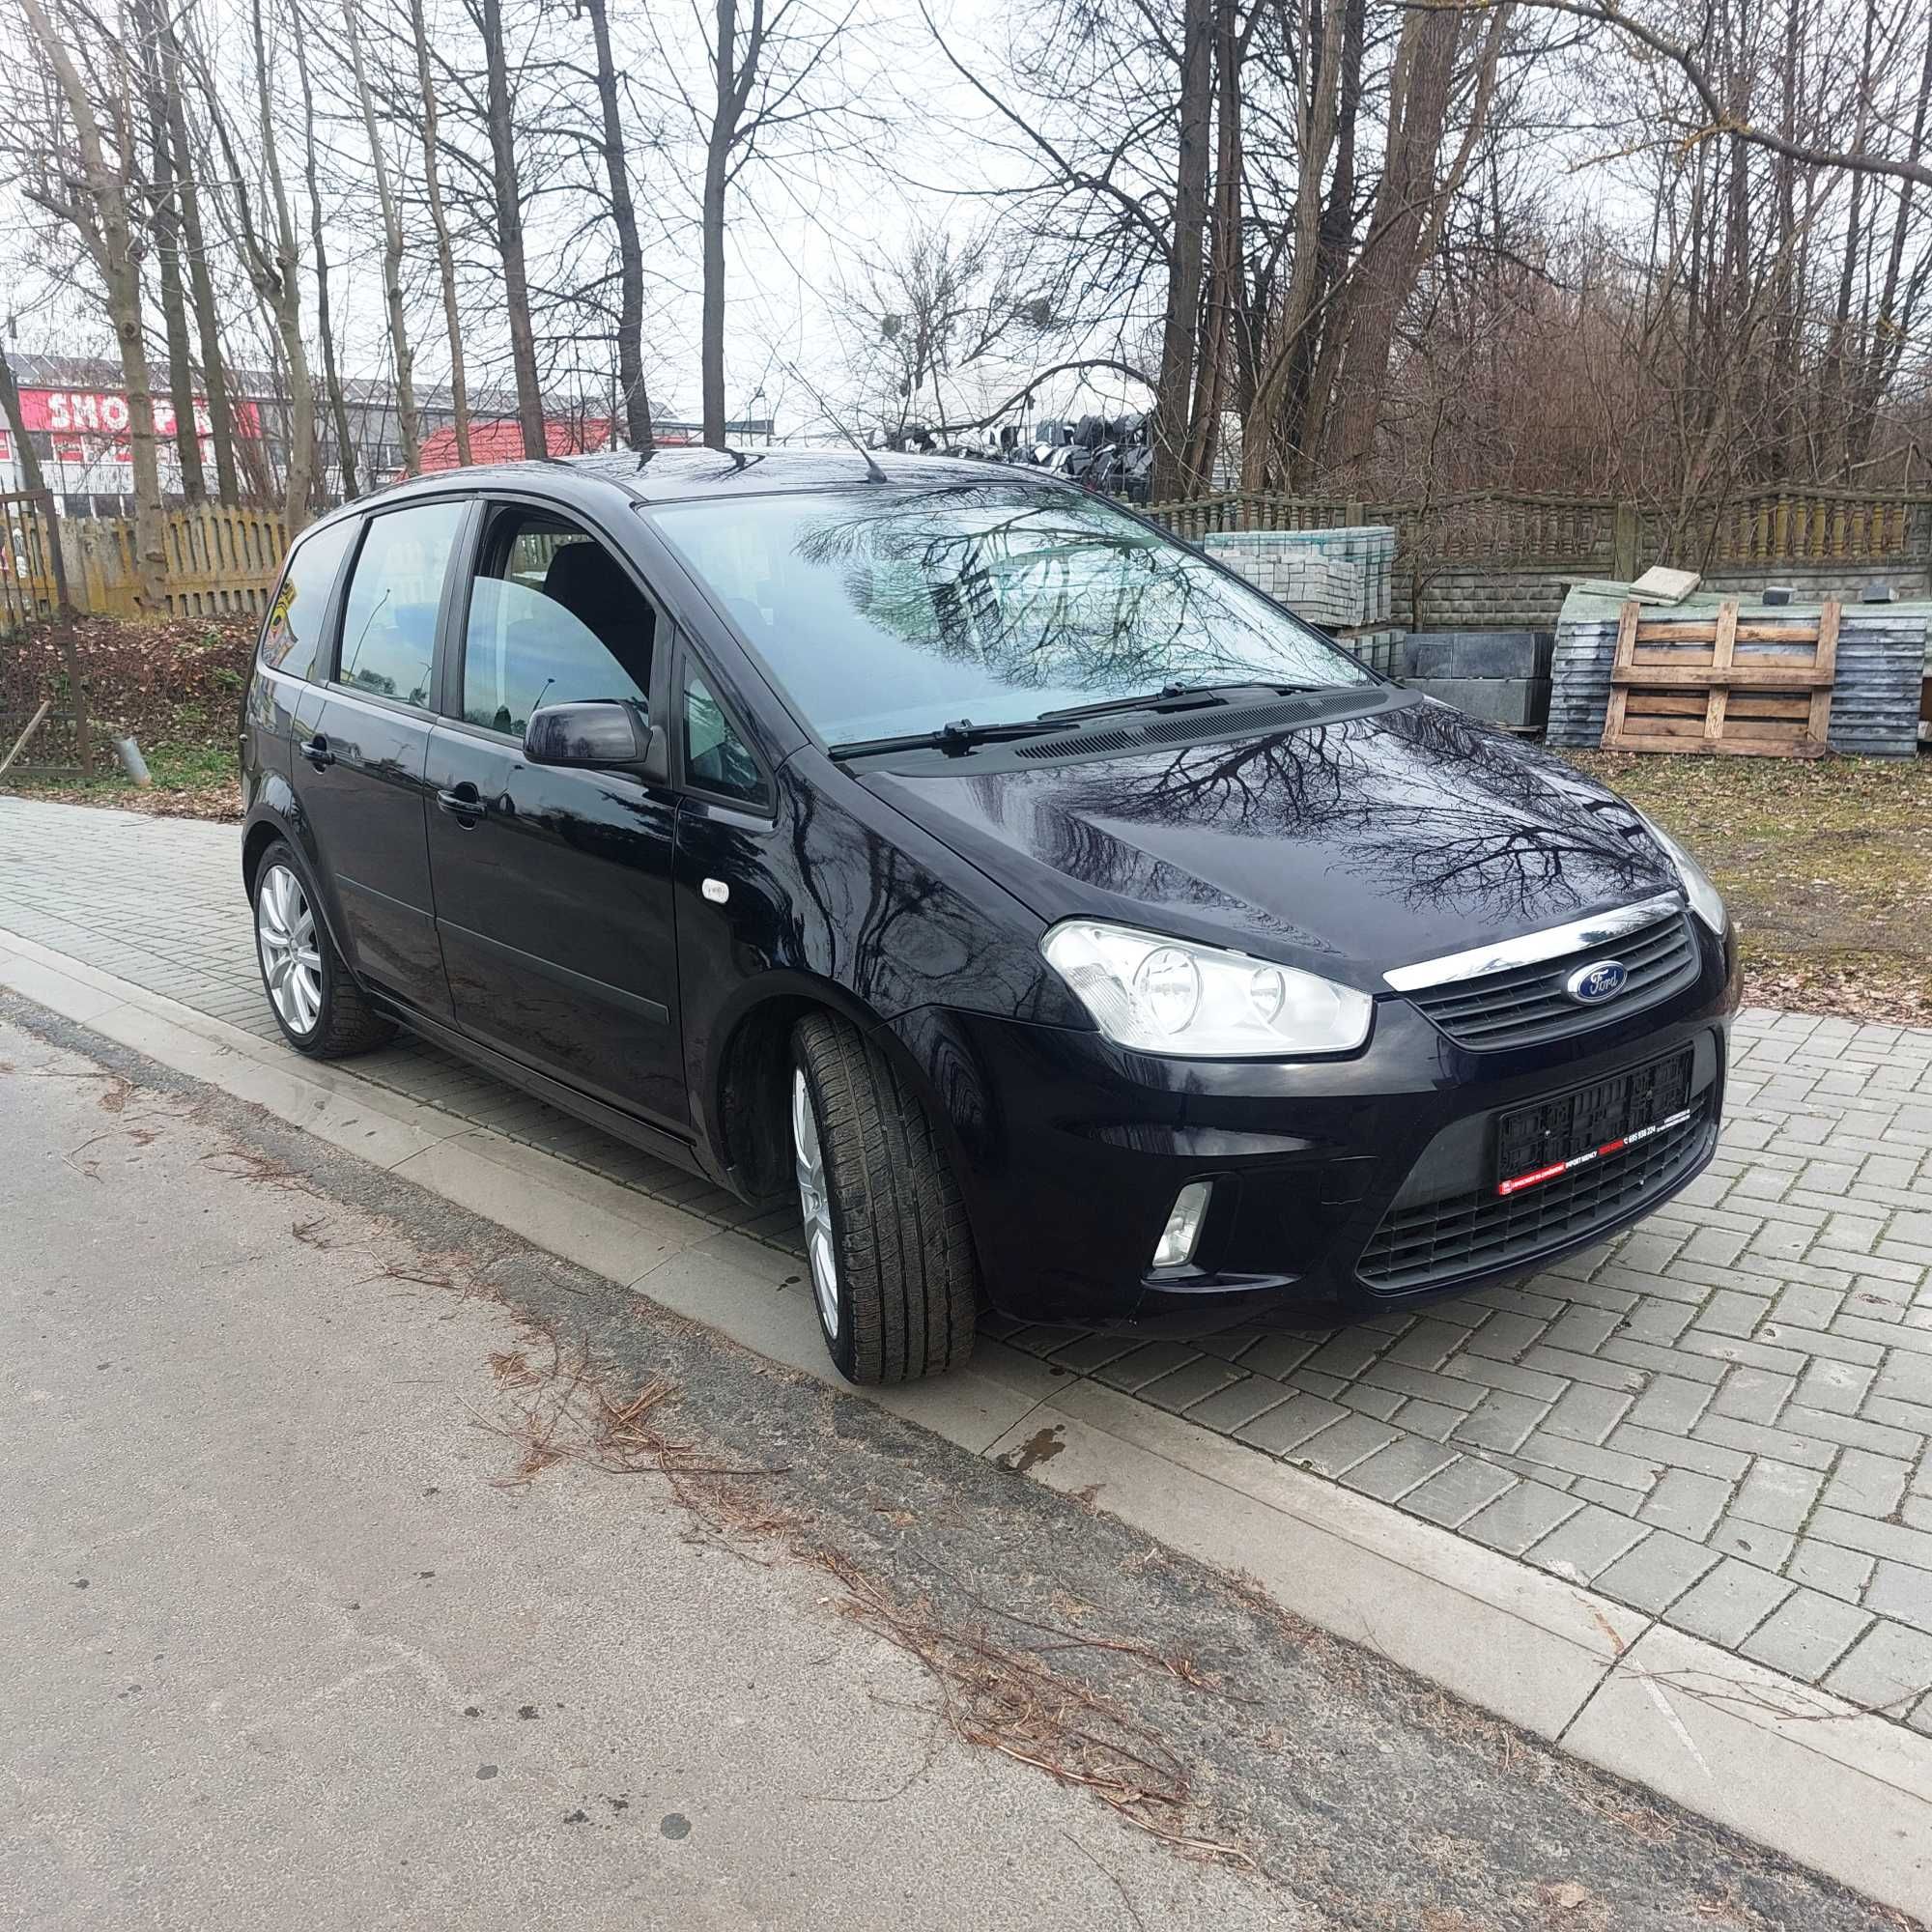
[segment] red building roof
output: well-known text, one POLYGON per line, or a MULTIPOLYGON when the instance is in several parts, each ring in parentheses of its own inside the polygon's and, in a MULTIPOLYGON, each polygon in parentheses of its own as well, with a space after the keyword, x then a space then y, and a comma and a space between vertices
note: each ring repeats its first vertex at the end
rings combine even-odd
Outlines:
MULTIPOLYGON (((514 418, 472 419, 469 430, 471 463, 492 464, 521 460, 526 454, 521 422, 514 418)), ((545 425, 547 454, 555 457, 585 453, 609 446, 609 419, 547 419, 545 425)), ((424 438, 421 448, 421 469, 425 472, 458 468, 458 452, 454 427, 442 427, 424 438)))
MULTIPOLYGON (((546 454, 555 458, 593 452, 615 446, 609 418, 545 419, 546 454)), ((521 422, 514 417, 471 420, 469 431, 471 463, 481 465, 520 461, 526 456, 521 422)), ((421 448, 421 471, 432 472, 459 467, 454 427, 441 427, 425 436, 421 448)), ((666 446, 686 444, 696 440, 686 424, 665 424, 658 428, 657 440, 666 446)))

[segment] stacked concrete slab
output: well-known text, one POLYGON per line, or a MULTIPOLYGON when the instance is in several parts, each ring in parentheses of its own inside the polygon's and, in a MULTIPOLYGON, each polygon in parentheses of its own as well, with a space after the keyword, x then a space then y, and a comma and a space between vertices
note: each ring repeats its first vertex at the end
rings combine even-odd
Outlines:
MULTIPOLYGON (((1916 753, 1920 686, 1932 648, 1932 600, 1887 603, 1842 605, 1829 744, 1848 755, 1905 756, 1916 753)), ((1592 749, 1601 744, 1621 607, 1618 595, 1578 588, 1566 598, 1552 654, 1548 744, 1592 749)), ((1817 616, 1817 603, 1766 606, 1761 600, 1740 597, 1740 616, 1776 620, 1817 616)), ((1645 607, 1645 616, 1714 616, 1722 598, 1700 592, 1672 607, 1645 607)))
POLYGON ((1548 713, 1553 633, 1532 631, 1463 631, 1408 634, 1402 647, 1400 675, 1402 683, 1483 720, 1521 729, 1542 726, 1548 713))

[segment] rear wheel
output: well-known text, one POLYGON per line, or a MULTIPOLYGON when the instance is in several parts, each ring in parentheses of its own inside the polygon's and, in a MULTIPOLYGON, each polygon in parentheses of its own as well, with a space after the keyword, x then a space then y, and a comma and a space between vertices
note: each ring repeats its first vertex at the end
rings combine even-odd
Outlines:
POLYGON ((965 1361, 974 1344, 979 1271, 956 1179, 930 1118, 880 1049, 844 1019, 821 1012, 800 1021, 793 1035, 794 1064, 787 1100, 802 1219, 814 1299, 827 1346, 839 1372, 855 1383, 897 1382, 935 1374, 965 1361))
POLYGON ((393 1036, 395 1024, 370 1007, 345 967, 315 909, 309 887, 286 842, 277 841, 264 855, 255 876, 253 895, 258 959, 273 1013, 286 1038, 299 1051, 317 1058, 342 1057, 382 1045, 393 1036))

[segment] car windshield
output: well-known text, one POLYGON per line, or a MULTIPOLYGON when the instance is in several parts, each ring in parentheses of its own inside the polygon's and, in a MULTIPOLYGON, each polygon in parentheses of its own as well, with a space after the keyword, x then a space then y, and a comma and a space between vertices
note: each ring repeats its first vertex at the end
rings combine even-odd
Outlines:
POLYGON ((918 490, 882 487, 666 506, 654 513, 664 535, 732 617, 821 737, 834 745, 930 731, 962 718, 979 726, 1024 723, 1057 708, 1159 695, 1164 687, 1258 683, 1317 687, 1372 683, 1371 674, 1280 606, 1098 497, 1072 491, 993 483, 918 490))

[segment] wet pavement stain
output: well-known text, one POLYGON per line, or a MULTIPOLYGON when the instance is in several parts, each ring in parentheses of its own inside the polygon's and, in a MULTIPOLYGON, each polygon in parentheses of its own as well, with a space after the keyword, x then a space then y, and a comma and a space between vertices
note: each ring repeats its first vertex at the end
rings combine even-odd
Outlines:
POLYGON ((665 1816, 661 1821, 660 1828, 661 1834, 668 1839, 676 1840, 686 1837, 692 1829, 689 1819, 682 1814, 673 1812, 665 1816))
POLYGON ((1023 1473, 1062 1453, 1065 1446, 1062 1438, 1063 1425, 1056 1424, 1038 1431, 1023 1444, 1000 1458, 1002 1465, 1017 1473, 1023 1473))

